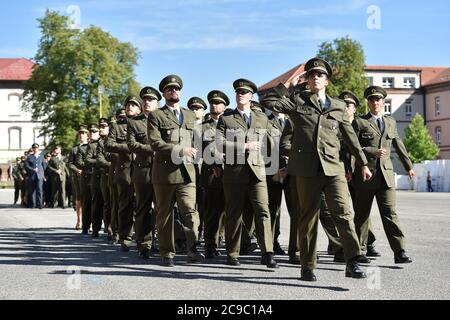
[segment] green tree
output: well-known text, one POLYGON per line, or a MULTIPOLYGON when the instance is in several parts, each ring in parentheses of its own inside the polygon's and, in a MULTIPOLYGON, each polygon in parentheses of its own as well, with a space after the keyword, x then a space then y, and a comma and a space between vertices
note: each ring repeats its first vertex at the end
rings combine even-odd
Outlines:
POLYGON ((413 163, 419 163, 425 160, 431 160, 435 158, 439 153, 439 148, 433 140, 426 127, 424 123, 424 119, 420 114, 416 114, 412 120, 410 124, 405 130, 405 134, 404 143, 408 151, 410 158, 413 163))
POLYGON ((40 120, 43 124, 42 133, 50 137, 49 148, 59 145, 67 152, 76 142, 76 133, 80 125, 98 121, 100 113, 99 106, 99 86, 105 87, 102 96, 102 116, 108 116, 118 108, 129 93, 137 93, 140 85, 135 81, 134 69, 139 56, 137 49, 131 43, 124 43, 97 27, 91 26, 83 30, 69 28, 69 18, 56 12, 47 10, 44 18, 38 20, 41 33, 41 37, 38 50, 34 59, 36 66, 30 79, 24 83, 24 98, 23 109, 31 111, 34 120, 40 120))
POLYGON ((365 74, 365 57, 362 45, 358 42, 347 37, 336 39, 332 41, 325 42, 320 45, 317 56, 329 62, 333 69, 333 74, 326 91, 332 96, 337 97, 341 93, 346 90, 353 92, 359 99, 361 104, 358 110, 358 114, 363 114, 368 113, 363 94, 368 85, 368 80, 365 74))

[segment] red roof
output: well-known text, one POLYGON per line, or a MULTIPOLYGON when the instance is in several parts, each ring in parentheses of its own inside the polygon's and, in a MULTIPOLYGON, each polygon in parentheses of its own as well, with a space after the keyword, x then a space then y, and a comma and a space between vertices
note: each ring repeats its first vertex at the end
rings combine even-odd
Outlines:
POLYGON ((276 86, 281 82, 281 83, 286 84, 292 79, 304 72, 304 64, 300 64, 295 67, 276 78, 265 84, 261 86, 258 90, 259 91, 263 91, 272 88, 276 86))
POLYGON ((34 65, 35 65, 31 60, 23 58, 13 59, 4 59, 0 58, 0 81, 22 81, 30 79, 34 65))

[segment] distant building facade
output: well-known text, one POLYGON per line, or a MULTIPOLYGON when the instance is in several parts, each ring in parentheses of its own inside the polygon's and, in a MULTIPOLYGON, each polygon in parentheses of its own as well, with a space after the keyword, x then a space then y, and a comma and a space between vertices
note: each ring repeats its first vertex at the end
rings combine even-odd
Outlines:
POLYGON ((34 64, 31 60, 25 59, 0 59, 0 157, 0 164, 3 172, 2 179, 6 179, 8 166, 14 162, 16 157, 24 154, 24 151, 28 150, 34 142, 38 142, 43 149, 47 143, 46 137, 41 136, 41 122, 32 121, 30 112, 23 112, 21 108, 22 102, 23 82, 30 78, 34 64))

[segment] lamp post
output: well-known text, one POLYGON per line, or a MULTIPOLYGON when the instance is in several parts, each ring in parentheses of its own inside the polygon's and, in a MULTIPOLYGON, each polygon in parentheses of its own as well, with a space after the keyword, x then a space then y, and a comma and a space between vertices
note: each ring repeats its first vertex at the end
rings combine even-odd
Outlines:
POLYGON ((102 118, 102 95, 104 92, 104 86, 100 85, 99 85, 98 89, 99 99, 99 110, 100 118, 102 118))

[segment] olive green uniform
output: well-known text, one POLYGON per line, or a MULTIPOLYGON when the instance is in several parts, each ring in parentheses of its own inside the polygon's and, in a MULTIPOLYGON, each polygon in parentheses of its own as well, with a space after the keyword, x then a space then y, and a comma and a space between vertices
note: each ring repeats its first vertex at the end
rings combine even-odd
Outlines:
POLYGON ((86 160, 87 166, 91 171, 91 188, 92 198, 91 217, 93 233, 94 235, 98 235, 98 233, 101 229, 103 217, 103 198, 101 190, 101 175, 100 168, 97 164, 97 159, 98 155, 97 150, 99 139, 88 144, 86 155, 86 160))
POLYGON ((113 230, 111 221, 112 219, 112 203, 109 180, 110 180, 110 170, 111 162, 109 161, 110 155, 105 150, 105 142, 107 137, 101 137, 99 141, 98 141, 96 153, 97 155, 96 161, 96 165, 100 171, 100 185, 103 201, 103 217, 104 229, 107 234, 109 239, 112 239, 113 235, 113 230))
POLYGON ((117 153, 118 157, 115 169, 114 182, 117 186, 118 194, 118 217, 119 239, 121 244, 126 247, 130 246, 132 242, 133 228, 134 221, 133 217, 134 207, 134 190, 131 178, 132 176, 132 166, 133 154, 131 153, 127 144, 127 128, 128 118, 119 118, 116 122, 111 125, 108 137, 105 146, 107 152, 117 153))
POLYGON ((219 168, 223 174, 223 154, 217 151, 215 142, 217 122, 211 118, 210 120, 204 122, 202 128, 202 139, 203 159, 200 176, 200 186, 204 188, 205 192, 204 233, 205 247, 205 251, 217 249, 219 245, 219 229, 220 221, 225 212, 225 202, 223 188, 222 175, 216 177, 213 173, 213 168, 219 168))
POLYGON ((304 100, 298 95, 286 96, 286 88, 282 85, 262 100, 262 105, 271 110, 282 113, 287 113, 293 121, 295 129, 289 160, 288 172, 296 177, 299 198, 301 210, 299 224, 300 249, 302 269, 307 270, 316 269, 316 248, 318 219, 320 208, 320 196, 323 191, 343 244, 345 257, 348 261, 361 254, 359 243, 355 230, 352 213, 349 207, 347 182, 344 175, 344 166, 339 156, 340 145, 339 132, 360 164, 366 164, 367 160, 348 119, 345 102, 327 96, 328 108, 324 111, 316 93, 304 100))
POLYGON ((226 210, 225 225, 226 251, 229 257, 234 259, 239 257, 242 227, 242 217, 246 202, 250 203, 255 215, 255 221, 258 243, 261 249, 262 254, 273 253, 273 240, 271 231, 269 205, 264 161, 261 151, 248 151, 244 150, 245 143, 257 141, 264 142, 270 128, 267 116, 263 112, 251 111, 250 126, 236 108, 231 112, 222 115, 217 126, 217 147, 219 151, 225 154, 225 161, 223 177, 223 182, 225 197, 225 206, 226 210))
POLYGON ((136 218, 135 222, 136 240, 139 251, 145 250, 150 250, 152 245, 152 234, 154 227, 152 212, 152 204, 154 196, 153 186, 151 182, 151 166, 154 153, 151 148, 147 136, 147 116, 142 113, 128 121, 127 138, 127 143, 130 151, 134 153, 136 156, 133 162, 133 174, 132 179, 136 195, 136 218))
POLYGON ((84 144, 79 146, 75 161, 75 164, 78 169, 82 171, 80 179, 80 189, 82 205, 82 231, 85 235, 91 227, 91 221, 92 195, 90 183, 91 183, 91 172, 88 167, 86 162, 85 162, 88 144, 84 144))
POLYGON ((53 206, 59 205, 64 208, 65 207, 66 189, 66 176, 67 178, 66 169, 66 165, 62 157, 58 158, 59 157, 51 157, 50 162, 49 160, 48 166, 50 174, 51 184, 51 202, 53 206))
MULTIPOLYGON (((395 118, 383 114, 384 130, 380 130, 375 122, 371 119, 372 117, 370 113, 362 117, 355 119, 353 126, 369 162, 368 166, 373 174, 373 178, 368 182, 363 182, 357 174, 354 178, 356 199, 355 204, 355 223, 360 240, 362 251, 366 254, 367 248, 369 225, 369 220, 371 208, 374 197, 376 198, 384 229, 390 245, 395 254, 404 249, 404 235, 400 227, 398 216, 395 209, 396 202, 395 187, 395 181, 392 162, 390 157, 391 153, 391 147, 394 147, 405 169, 408 171, 412 169, 412 163, 408 156, 407 150, 398 134, 395 118), (376 151, 381 148, 387 149, 387 154, 380 159, 376 157, 376 151)), ((360 165, 356 163, 355 174, 360 169, 360 165)))

